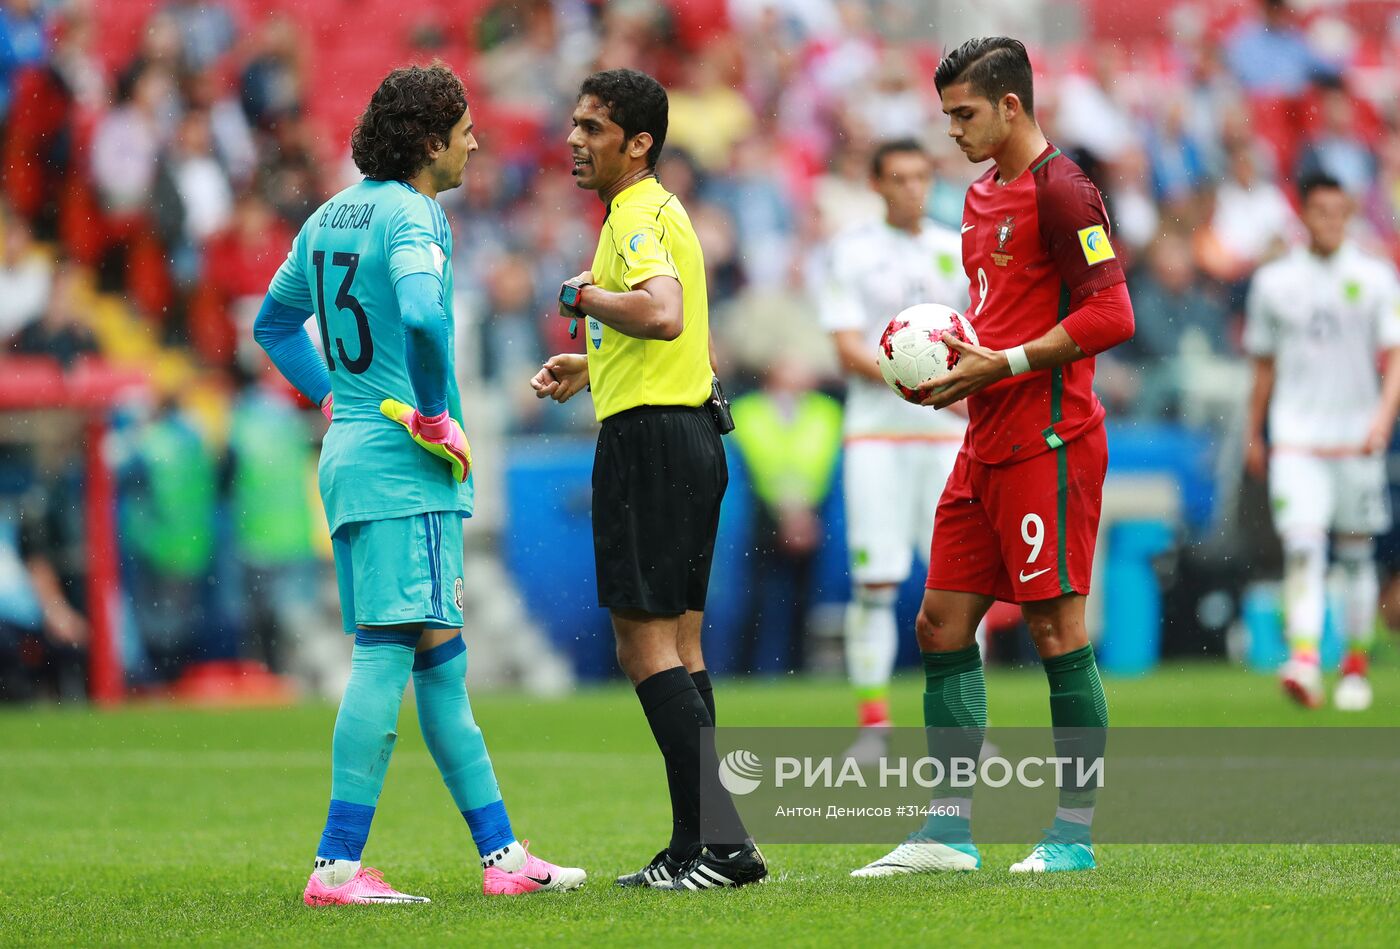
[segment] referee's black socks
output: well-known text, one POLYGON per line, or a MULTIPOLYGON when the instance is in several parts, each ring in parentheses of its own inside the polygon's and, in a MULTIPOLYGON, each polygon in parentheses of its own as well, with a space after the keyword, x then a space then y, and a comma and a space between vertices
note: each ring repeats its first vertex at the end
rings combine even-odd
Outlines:
POLYGON ((713 779, 706 785, 712 795, 718 790, 717 799, 714 803, 717 817, 710 819, 716 830, 705 835, 710 841, 727 840, 743 841, 747 836, 729 797, 717 781, 718 763, 712 740, 702 740, 702 728, 713 727, 713 721, 695 681, 682 665, 655 674, 639 683, 636 692, 666 763, 673 818, 672 836, 668 849, 672 858, 682 862, 693 856, 700 843, 700 791, 703 769, 707 766, 713 779))
POLYGON ((703 669, 691 673, 692 680, 707 710, 712 724, 717 726, 717 717, 712 683, 707 670, 703 669))
MULTIPOLYGON (((687 820, 678 821, 674 816, 677 812, 675 802, 683 799, 683 793, 677 788, 678 778, 667 766, 668 789, 673 803, 673 831, 672 842, 668 848, 674 857, 682 844, 694 850, 699 847, 699 838, 698 827, 687 820)), ((705 706, 712 724, 717 724, 712 684, 706 669, 691 673, 691 678, 705 706)))

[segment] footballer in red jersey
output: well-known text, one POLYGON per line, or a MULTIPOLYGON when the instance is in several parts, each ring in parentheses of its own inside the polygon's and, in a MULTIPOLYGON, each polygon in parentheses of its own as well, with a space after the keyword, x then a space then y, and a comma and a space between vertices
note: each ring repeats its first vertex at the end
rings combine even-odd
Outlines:
MULTIPOLYGON (((1098 326, 1080 327, 1086 302, 1099 293, 1114 298, 1114 315, 1129 314, 1122 269, 1110 242, 1107 219, 1099 191, 1075 163, 1047 143, 1017 178, 1003 183, 995 166, 973 184, 966 197, 962 228, 964 266, 971 284, 969 316, 983 345, 1005 371, 975 391, 964 381, 970 423, 959 469, 938 510, 939 537, 929 575, 929 584, 1021 603, 1088 591, 1106 457, 1102 423, 1105 412, 1092 387, 1098 326), (1027 368, 1036 354, 1027 346, 1022 372, 1011 376, 1014 347, 1052 334, 1073 359, 1063 362, 1036 359, 1037 371, 1027 368)), ((951 404, 958 391, 934 393, 933 405, 951 404)))
MULTIPOLYGON (((964 268, 971 283, 968 314, 981 345, 943 337, 960 356, 952 373, 925 387, 925 404, 939 410, 967 399, 968 433, 937 510, 926 592, 915 627, 927 676, 924 703, 932 757, 977 757, 986 723, 985 679, 974 635, 978 623, 996 598, 1019 603, 1048 676, 1057 756, 1075 759, 1081 770, 1103 759, 1108 711, 1084 620, 1107 458, 1103 407, 1092 390, 1095 355, 1132 337, 1133 314, 1099 190, 1074 163, 1046 140, 1034 117, 1032 69, 1024 45, 1012 38, 973 39, 943 57, 934 76, 952 137, 970 161, 994 163, 967 193, 962 228, 964 268)), ((981 859, 970 836, 970 791, 936 788, 931 816, 923 828, 885 857, 855 872, 860 876, 978 868, 981 859)), ((1063 785, 1052 829, 1013 872, 1085 870, 1095 867, 1090 831, 1097 787, 1076 778, 1063 785)))

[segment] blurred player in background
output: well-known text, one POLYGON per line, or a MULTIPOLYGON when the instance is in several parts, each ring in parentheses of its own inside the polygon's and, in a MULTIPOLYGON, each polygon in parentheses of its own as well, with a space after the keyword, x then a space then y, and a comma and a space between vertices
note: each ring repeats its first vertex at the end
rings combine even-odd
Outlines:
POLYGON ((962 443, 967 421, 962 406, 934 413, 893 396, 874 361, 877 343, 892 316, 917 303, 940 303, 962 311, 968 303, 967 279, 960 266, 961 237, 924 215, 933 173, 931 156, 915 139, 900 139, 878 145, 871 158, 871 183, 886 205, 885 219, 839 233, 828 246, 828 279, 818 296, 821 323, 830 332, 848 381, 845 415, 845 504, 853 597, 847 609, 845 633, 847 672, 856 692, 862 736, 848 753, 859 760, 877 761, 887 748, 889 724, 888 688, 898 649, 895 603, 899 585, 909 574, 915 552, 926 559, 938 501, 962 443))
MULTIPOLYGON (((968 398, 969 424, 965 441, 938 507, 927 588, 916 626, 926 675, 925 724, 930 730, 930 754, 945 764, 954 758, 977 760, 986 727, 985 677, 974 631, 995 599, 1019 603, 1048 677, 1056 756, 1076 760, 1071 777, 1103 757, 1107 723, 1106 701, 1084 621, 1107 457, 1103 407, 1093 392, 1094 355, 1132 337, 1133 314, 1100 193, 1079 168, 1047 142, 1034 117, 1032 70, 1023 43, 1003 36, 971 40, 942 59, 934 76, 952 136, 971 162, 996 162, 966 193, 962 230, 964 268, 972 284, 969 317, 983 345, 970 345, 945 334, 944 340, 961 355, 951 374, 925 386, 926 404, 940 410, 968 398)), ((854 872, 856 876, 976 869, 982 862, 970 834, 971 796, 938 786, 926 825, 884 858, 854 872)), ((1052 828, 1013 872, 1073 871, 1095 867, 1090 832, 1096 791, 1093 782, 1066 781, 1052 828)))
POLYGON ((1393 265, 1362 252, 1345 239, 1354 201, 1337 180, 1319 174, 1300 183, 1302 218, 1309 243, 1258 270, 1249 291, 1244 343, 1255 368, 1246 435, 1246 466, 1254 477, 1267 477, 1275 525, 1285 551, 1284 610, 1290 657, 1280 671, 1285 692, 1305 707, 1318 707, 1324 700, 1319 651, 1326 606, 1328 535, 1332 533, 1331 558, 1340 575, 1347 652, 1333 700, 1340 710, 1362 711, 1370 707, 1373 695, 1366 673, 1379 596, 1374 537, 1389 530, 1391 515, 1384 455, 1390 442, 1400 401, 1400 288, 1393 265), (1383 379, 1376 372, 1382 356, 1385 364, 1383 379))
POLYGON ((477 145, 462 83, 448 68, 437 65, 396 69, 380 85, 352 135, 352 156, 365 179, 328 200, 306 222, 274 279, 255 324, 255 336, 283 375, 332 420, 320 461, 321 492, 331 529, 345 630, 355 637, 350 674, 333 733, 331 798, 327 820, 303 899, 309 905, 428 902, 396 890, 360 862, 393 748, 401 698, 412 676, 423 737, 479 850, 488 895, 574 889, 585 881, 582 869, 556 867, 530 854, 513 834, 482 735, 473 717, 465 686, 466 658, 461 632, 463 541, 461 519, 473 511, 469 448, 459 423, 461 411, 453 364, 452 233, 436 195, 461 185, 467 161, 477 145), (303 326, 315 314, 325 357, 317 354, 303 326))

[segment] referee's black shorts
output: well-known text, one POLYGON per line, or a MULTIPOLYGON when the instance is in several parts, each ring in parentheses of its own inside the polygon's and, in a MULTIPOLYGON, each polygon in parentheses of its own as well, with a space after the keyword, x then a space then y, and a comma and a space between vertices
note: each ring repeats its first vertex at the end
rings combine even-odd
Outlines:
POLYGON ((704 610, 722 499, 729 479, 722 439, 707 407, 640 406, 606 418, 601 424, 592 476, 593 498, 592 520, 600 607, 636 611, 656 615, 679 615, 687 610, 704 610))

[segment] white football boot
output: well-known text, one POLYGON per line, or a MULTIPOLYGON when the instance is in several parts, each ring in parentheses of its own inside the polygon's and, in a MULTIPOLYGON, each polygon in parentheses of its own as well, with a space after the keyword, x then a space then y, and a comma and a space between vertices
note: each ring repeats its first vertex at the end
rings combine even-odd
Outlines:
POLYGON ((1333 699, 1335 707, 1341 711, 1356 712, 1365 711, 1371 707, 1373 698, 1371 685, 1366 677, 1358 674, 1351 674, 1343 677, 1334 691, 1333 699))
POLYGON ((980 869, 980 855, 973 843, 945 843, 914 835, 883 857, 851 873, 851 877, 870 878, 919 873, 964 872, 980 869))
POLYGON ((1319 708, 1323 703, 1325 697, 1320 666, 1316 661, 1289 659, 1280 670, 1280 682, 1286 694, 1299 704, 1307 708, 1319 708))

